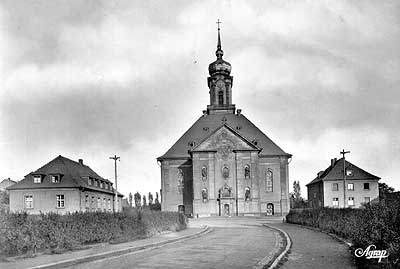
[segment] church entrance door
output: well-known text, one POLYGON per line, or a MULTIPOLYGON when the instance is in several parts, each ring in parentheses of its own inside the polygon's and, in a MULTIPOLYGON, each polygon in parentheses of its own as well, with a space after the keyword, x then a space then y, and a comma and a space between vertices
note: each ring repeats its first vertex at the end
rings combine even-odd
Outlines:
POLYGON ((268 203, 267 205, 266 214, 268 216, 272 216, 274 213, 274 205, 272 203, 268 203))
POLYGON ((230 214, 229 204, 224 204, 224 216, 229 216, 230 214))
POLYGON ((184 205, 178 205, 178 212, 184 214, 185 214, 185 209, 184 205))

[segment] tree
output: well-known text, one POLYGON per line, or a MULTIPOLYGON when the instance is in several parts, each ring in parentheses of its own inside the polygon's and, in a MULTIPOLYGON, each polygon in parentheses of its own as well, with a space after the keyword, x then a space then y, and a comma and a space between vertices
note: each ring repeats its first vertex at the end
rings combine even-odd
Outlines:
POLYGON ((131 208, 133 204, 132 205, 133 200, 132 202, 133 198, 132 193, 129 193, 129 204, 131 208))
POLYGON ((384 198, 385 198, 386 194, 391 193, 392 193, 396 190, 394 188, 387 185, 386 183, 382 182, 378 184, 379 188, 379 197, 384 198))
POLYGON ((143 207, 147 206, 146 197, 147 196, 143 195, 143 207))
POLYGON ((301 198, 301 192, 300 185, 299 181, 294 181, 293 184, 293 191, 292 195, 295 200, 300 200, 301 198))
POLYGON ((0 204, 5 205, 9 205, 9 193, 8 193, 5 191, 0 191, 0 204))
POLYGON ((298 181, 294 181, 293 184, 293 192, 290 193, 290 204, 291 208, 302 208, 306 207, 306 203, 302 197, 301 196, 300 182, 298 181))
POLYGON ((135 207, 139 208, 140 206, 141 208, 141 196, 139 192, 136 192, 134 195, 135 207))
POLYGON ((2 214, 4 212, 8 212, 9 210, 9 193, 5 191, 0 191, 0 214, 2 214))
POLYGON ((153 196, 151 192, 149 192, 148 197, 148 201, 149 205, 152 205, 153 203, 153 196))
POLYGON ((161 205, 159 201, 158 191, 157 193, 156 191, 156 195, 154 203, 150 205, 150 209, 153 210, 157 211, 161 211, 161 205))

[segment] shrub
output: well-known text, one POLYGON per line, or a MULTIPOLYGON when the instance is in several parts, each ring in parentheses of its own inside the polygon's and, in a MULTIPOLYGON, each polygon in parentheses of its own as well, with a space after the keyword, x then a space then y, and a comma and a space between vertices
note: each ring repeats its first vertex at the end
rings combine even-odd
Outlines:
MULTIPOLYGON (((382 203, 367 205, 361 209, 352 209, 348 208, 344 209, 325 208, 315 209, 291 210, 286 218, 288 223, 294 223, 318 228, 324 231, 331 232, 352 242, 355 248, 362 248, 364 249, 373 244, 379 249, 388 251, 389 256, 385 264, 379 264, 380 267, 395 268, 399 268, 400 264, 400 202, 399 201, 388 204, 382 203)), ((376 260, 367 260, 363 259, 362 263, 369 262, 368 266, 378 266, 376 260)))
POLYGON ((49 249, 53 252, 60 252, 65 249, 69 250, 77 248, 84 244, 88 244, 102 242, 115 242, 126 241, 152 235, 165 230, 178 230, 186 228, 186 221, 183 215, 176 212, 162 212, 130 210, 123 212, 116 213, 96 212, 80 212, 64 215, 59 215, 54 213, 50 213, 37 215, 29 215, 26 213, 6 213, 0 215, 0 254, 13 255, 49 249))

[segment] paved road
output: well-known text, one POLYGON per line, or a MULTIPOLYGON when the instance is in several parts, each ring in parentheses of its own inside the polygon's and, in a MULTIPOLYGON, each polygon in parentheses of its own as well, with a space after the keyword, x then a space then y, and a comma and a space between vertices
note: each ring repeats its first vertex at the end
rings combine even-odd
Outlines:
POLYGON ((279 228, 287 232, 291 239, 292 243, 292 247, 287 261, 280 267, 281 269, 308 268, 325 268, 323 269, 338 268, 342 269, 349 268, 356 268, 352 259, 352 253, 350 253, 348 246, 334 239, 327 234, 311 230, 297 225, 282 223, 276 223, 271 225, 279 228))
POLYGON ((257 264, 259 261, 276 250, 276 245, 279 238, 277 233, 261 225, 264 221, 248 218, 232 218, 230 219, 218 218, 208 219, 193 220, 190 224, 194 226, 206 224, 212 227, 214 231, 204 236, 169 245, 158 249, 148 250, 138 253, 128 254, 121 256, 79 265, 71 268, 250 268, 257 264))

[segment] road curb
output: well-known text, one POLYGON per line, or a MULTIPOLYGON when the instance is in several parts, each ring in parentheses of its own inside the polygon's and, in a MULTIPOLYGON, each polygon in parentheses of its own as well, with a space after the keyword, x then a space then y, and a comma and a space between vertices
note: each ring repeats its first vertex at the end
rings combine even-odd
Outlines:
POLYGON ((258 269, 265 268, 271 269, 276 268, 279 263, 286 255, 289 251, 292 245, 291 239, 287 233, 281 229, 267 224, 262 225, 273 230, 276 230, 281 235, 283 234, 286 240, 286 245, 284 249, 275 259, 269 267, 268 264, 272 262, 271 261, 269 255, 266 256, 261 260, 259 262, 254 268, 258 269))
POLYGON ((148 244, 143 246, 130 247, 123 249, 115 250, 87 256, 74 259, 70 259, 62 261, 31 267, 28 269, 37 269, 58 268, 62 268, 75 265, 94 261, 122 255, 135 252, 153 249, 166 245, 198 237, 213 231, 210 227, 206 226, 202 230, 194 234, 183 236, 178 238, 170 239, 165 240, 160 242, 148 244))

